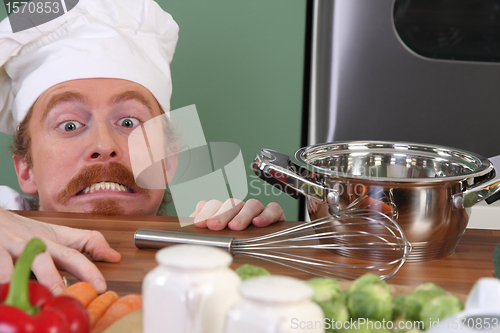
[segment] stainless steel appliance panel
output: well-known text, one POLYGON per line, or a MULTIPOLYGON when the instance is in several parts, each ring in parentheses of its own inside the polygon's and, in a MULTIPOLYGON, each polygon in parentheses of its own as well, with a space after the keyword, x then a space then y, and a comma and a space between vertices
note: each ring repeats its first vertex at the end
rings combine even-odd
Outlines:
POLYGON ((396 32, 393 20, 394 0, 314 0, 314 16, 309 127, 309 144, 335 141, 358 140, 408 141, 451 146, 474 152, 488 157, 500 154, 500 136, 496 133, 500 123, 500 64, 494 63, 430 59, 416 54, 403 43, 396 32))

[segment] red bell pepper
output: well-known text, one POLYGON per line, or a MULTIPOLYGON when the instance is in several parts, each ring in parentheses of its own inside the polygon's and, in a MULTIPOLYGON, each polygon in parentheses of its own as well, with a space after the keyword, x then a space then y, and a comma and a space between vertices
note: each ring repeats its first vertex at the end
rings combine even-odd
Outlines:
POLYGON ((88 316, 85 307, 77 300, 68 296, 60 296, 54 297, 48 289, 35 281, 29 281, 31 264, 38 253, 45 252, 46 246, 39 238, 34 238, 29 241, 20 257, 16 261, 10 284, 0 285, 0 333, 19 333, 23 332, 44 333, 88 333, 90 329, 88 316))

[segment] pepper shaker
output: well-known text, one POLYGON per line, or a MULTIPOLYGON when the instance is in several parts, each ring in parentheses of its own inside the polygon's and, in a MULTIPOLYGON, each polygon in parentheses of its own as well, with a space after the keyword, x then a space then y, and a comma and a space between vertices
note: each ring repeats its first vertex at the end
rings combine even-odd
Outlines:
POLYGON ((195 245, 176 245, 159 250, 156 255, 156 259, 159 265, 147 274, 144 280, 142 289, 143 297, 144 325, 144 333, 170 332, 181 333, 222 333, 224 318, 228 309, 239 297, 237 289, 241 281, 239 277, 229 266, 232 261, 232 255, 220 249, 212 247, 195 245))
POLYGON ((224 328, 224 333, 324 333, 324 317, 321 308, 310 300, 313 295, 313 289, 303 281, 291 277, 274 275, 248 279, 241 283, 239 290, 242 298, 231 307, 227 313, 224 328))

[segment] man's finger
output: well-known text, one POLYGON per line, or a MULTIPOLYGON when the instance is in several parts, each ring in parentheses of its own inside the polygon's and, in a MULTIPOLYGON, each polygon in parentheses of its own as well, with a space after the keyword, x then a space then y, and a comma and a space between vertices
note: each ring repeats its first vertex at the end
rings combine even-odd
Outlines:
POLYGON ((94 261, 118 262, 121 258, 121 256, 118 252, 111 248, 101 233, 97 231, 75 229, 62 226, 53 226, 53 229, 56 235, 58 242, 62 245, 90 255, 94 261))
POLYGON ((54 262, 58 268, 66 271, 72 274, 79 279, 93 285, 99 294, 100 293, 104 292, 107 288, 104 277, 95 265, 88 258, 78 251, 74 249, 53 243, 48 246, 48 250, 53 259, 54 262))
POLYGON ((229 222, 228 227, 232 230, 242 230, 248 227, 254 217, 259 215, 264 211, 264 207, 262 203, 255 199, 249 199, 245 204, 239 213, 233 218, 231 222, 229 222))
POLYGON ((214 215, 208 219, 206 223, 207 227, 211 230, 220 230, 224 229, 233 218, 241 211, 242 207, 244 207, 245 203, 238 199, 227 199, 224 203, 214 215))
POLYGON ((7 283, 10 281, 13 270, 13 263, 12 258, 8 251, 2 247, 0 247, 0 284, 7 283))
POLYGON ((119 262, 122 256, 115 250, 110 247, 108 243, 100 232, 96 231, 87 231, 90 232, 90 236, 84 247, 82 252, 90 254, 93 260, 97 261, 114 262, 119 262))
POLYGON ((194 218, 194 224, 198 227, 202 228, 206 227, 206 223, 207 219, 211 217, 219 210, 223 203, 217 200, 210 200, 205 204, 201 210, 194 218))
POLYGON ((278 203, 272 202, 267 205, 260 215, 256 216, 252 221, 253 224, 258 227, 263 227, 279 221, 286 221, 285 215, 282 209, 278 203))
POLYGON ((189 217, 194 217, 199 214, 199 213, 202 209, 206 203, 206 201, 201 201, 197 203, 195 210, 189 217))
POLYGON ((45 286, 55 294, 59 294, 63 290, 63 286, 61 284, 62 279, 49 253, 47 252, 38 254, 32 264, 31 268, 33 272, 37 278, 38 282, 45 286))

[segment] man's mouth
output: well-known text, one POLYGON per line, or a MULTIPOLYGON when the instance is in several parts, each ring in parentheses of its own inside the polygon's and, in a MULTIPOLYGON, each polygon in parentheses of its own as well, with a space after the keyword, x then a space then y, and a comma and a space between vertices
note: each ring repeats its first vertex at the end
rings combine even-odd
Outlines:
POLYGON ((83 167, 68 183, 57 195, 55 199, 57 203, 62 204, 75 197, 80 198, 87 196, 98 199, 118 196, 123 198, 128 197, 136 197, 141 195, 149 199, 149 190, 136 186, 134 176, 130 170, 125 166, 116 162, 111 162, 105 165, 98 163, 83 167))
POLYGON ((135 193, 132 189, 125 185, 113 182, 100 182, 91 185, 78 192, 77 195, 88 194, 95 193, 93 192, 100 191, 108 191, 130 193, 135 193))

